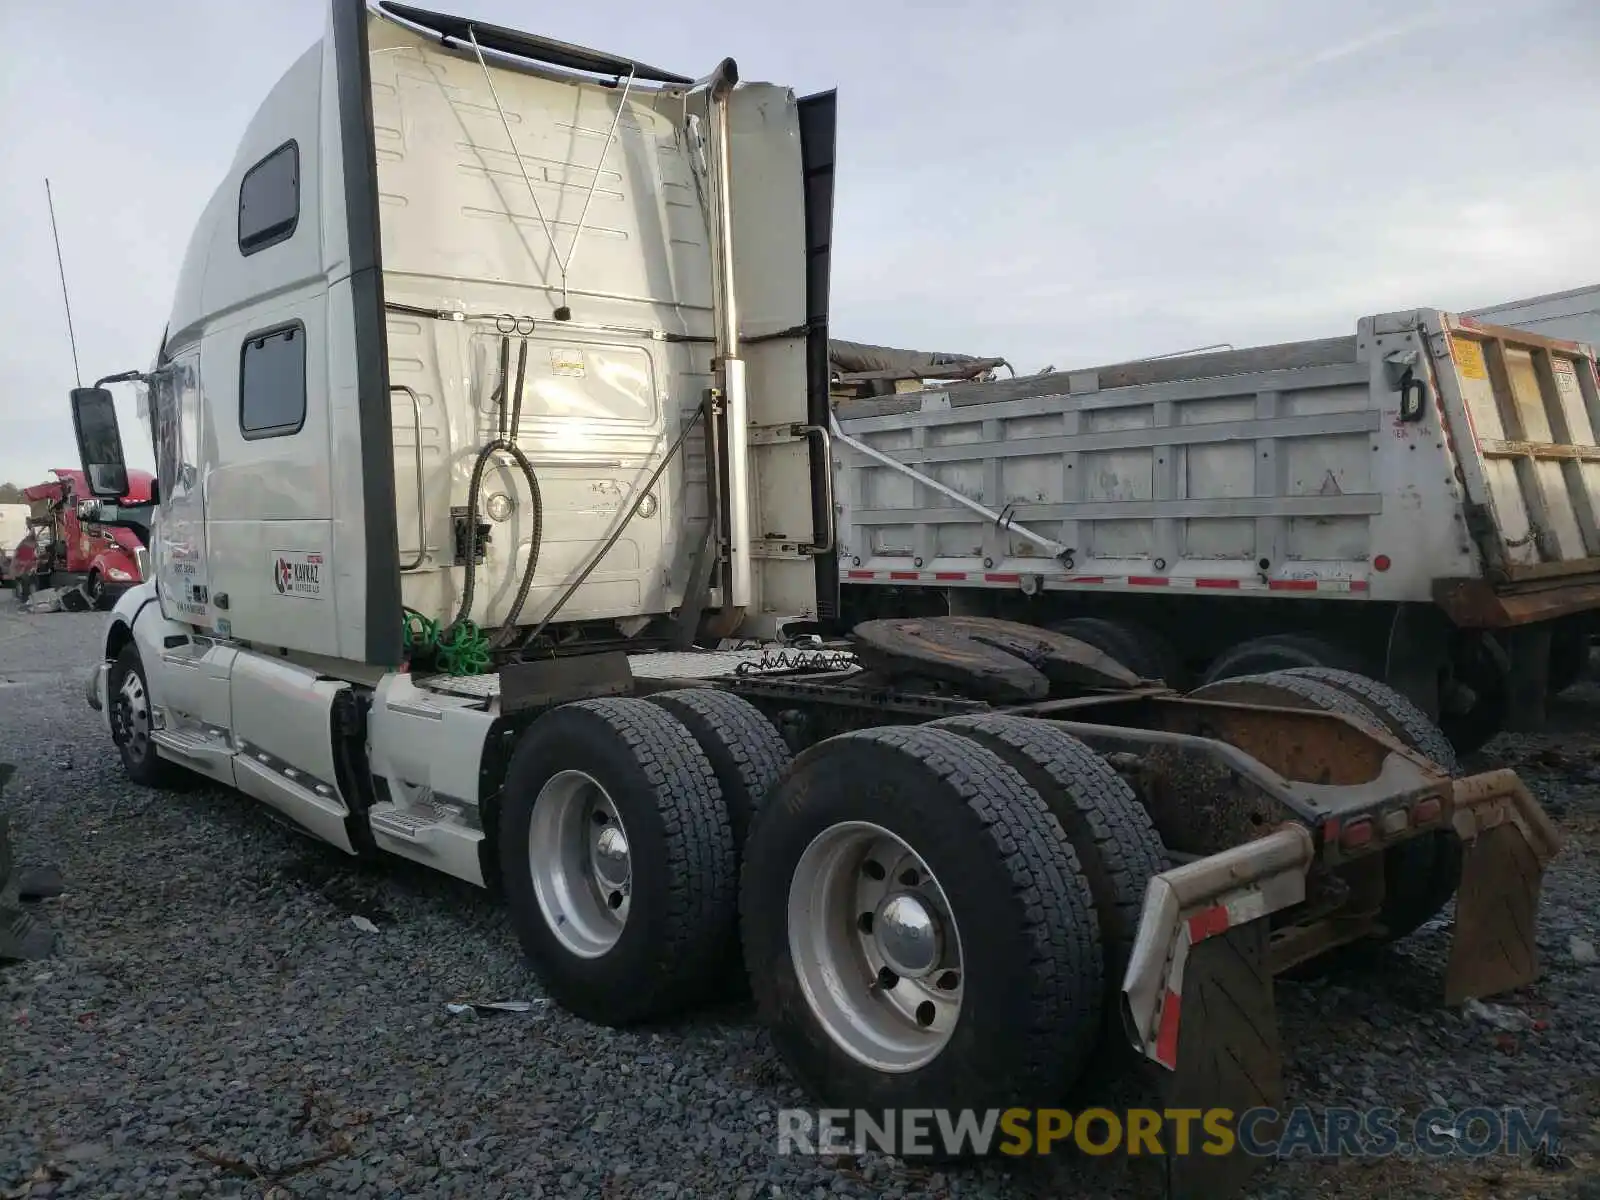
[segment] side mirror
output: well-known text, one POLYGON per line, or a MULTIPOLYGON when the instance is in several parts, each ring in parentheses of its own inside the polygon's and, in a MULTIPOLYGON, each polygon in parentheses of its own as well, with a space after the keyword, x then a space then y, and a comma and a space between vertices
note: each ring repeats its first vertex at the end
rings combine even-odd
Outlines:
POLYGON ((71 391, 72 416, 81 462, 91 493, 98 498, 117 499, 127 494, 129 482, 114 399, 106 388, 78 388, 71 391))

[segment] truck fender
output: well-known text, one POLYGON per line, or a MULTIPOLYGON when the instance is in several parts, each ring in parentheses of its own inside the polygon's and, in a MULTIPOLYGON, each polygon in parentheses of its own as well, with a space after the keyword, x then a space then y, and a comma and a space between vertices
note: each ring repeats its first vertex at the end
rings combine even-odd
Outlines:
POLYGON ((105 636, 103 656, 107 663, 114 661, 130 642, 136 645, 145 669, 146 681, 152 705, 164 705, 161 663, 170 638, 188 640, 191 631, 188 626, 168 619, 161 613, 154 581, 137 584, 123 594, 112 609, 105 636))
POLYGON ((110 583, 120 584, 136 581, 141 582, 137 564, 133 556, 121 547, 100 550, 89 563, 86 574, 98 573, 110 583), (119 579, 109 574, 111 568, 122 571, 127 578, 119 579))

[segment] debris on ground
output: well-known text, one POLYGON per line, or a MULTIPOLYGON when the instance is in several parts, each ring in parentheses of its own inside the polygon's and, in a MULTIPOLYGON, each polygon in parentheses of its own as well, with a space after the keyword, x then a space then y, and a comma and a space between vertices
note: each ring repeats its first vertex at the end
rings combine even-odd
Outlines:
POLYGON ((1463 1012, 1468 1016, 1487 1023, 1498 1029, 1510 1033, 1527 1031, 1535 1027, 1535 1018, 1526 1012, 1498 1004, 1487 1003, 1476 999, 1468 999, 1463 1006, 1463 1012))
POLYGON ((60 871, 55 866, 26 867, 16 872, 15 883, 18 898, 25 903, 36 903, 42 900, 59 897, 65 891, 65 883, 60 871))
POLYGON ((359 915, 354 915, 350 918, 351 924, 361 931, 374 934, 379 932, 379 927, 367 917, 359 915))
POLYGON ((62 611, 64 606, 61 589, 48 588, 32 593, 26 601, 25 608, 28 613, 33 614, 53 613, 62 611))
POLYGON ((1569 940, 1569 951, 1575 963, 1586 966, 1595 964, 1600 958, 1594 943, 1574 934, 1569 940))
POLYGON ((454 1015, 459 1015, 471 1012, 496 1012, 527 1013, 533 1011, 535 1007, 549 1002, 542 998, 538 1001, 526 1000, 514 1000, 489 1002, 475 1001, 460 1001, 448 1002, 445 1006, 447 1011, 454 1015))

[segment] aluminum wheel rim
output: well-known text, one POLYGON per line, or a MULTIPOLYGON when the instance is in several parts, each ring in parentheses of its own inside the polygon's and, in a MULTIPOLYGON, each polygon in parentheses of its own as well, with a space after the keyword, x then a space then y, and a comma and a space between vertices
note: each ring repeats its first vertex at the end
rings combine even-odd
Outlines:
POLYGON ((148 752, 150 728, 148 697, 143 681, 137 672, 130 671, 125 675, 118 692, 116 741, 127 749, 135 760, 142 761, 148 752))
POLYGON ((933 1060, 947 1045, 960 1017, 964 966, 959 931, 941 886, 920 856, 902 838, 870 822, 844 822, 821 832, 803 852, 791 878, 788 907, 789 948, 800 986, 813 1013, 830 1038, 849 1055, 877 1071, 895 1073, 915 1071, 933 1060))
POLYGON ((528 853, 535 894, 546 924, 565 949, 581 958, 597 958, 610 951, 622 934, 631 904, 631 853, 627 832, 608 793, 598 781, 583 771, 571 770, 558 772, 545 783, 535 799, 529 833, 528 853))

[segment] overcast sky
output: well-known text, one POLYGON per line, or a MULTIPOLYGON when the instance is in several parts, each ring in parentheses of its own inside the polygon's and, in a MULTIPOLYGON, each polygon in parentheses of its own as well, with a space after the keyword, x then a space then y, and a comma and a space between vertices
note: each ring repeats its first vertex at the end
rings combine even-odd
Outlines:
MULTIPOLYGON (((834 268, 834 332, 841 337, 923 349, 1006 355, 1022 369, 1091 364, 1223 342, 1239 345, 1351 333, 1358 315, 1419 305, 1464 308, 1600 282, 1600 5, 1591 0, 1457 0, 1436 5, 1365 0, 990 0, 989 4, 893 0, 815 0, 809 5, 702 0, 540 4, 517 0, 438 0, 463 14, 633 56, 696 77, 730 54, 744 77, 839 92, 840 134, 834 268)), ((42 181, 52 179, 84 377, 151 364, 189 233, 261 97, 323 27, 324 0, 162 0, 154 5, 87 0, 0 0, 0 481, 31 482, 75 458, 65 396, 74 381, 42 181)), ((130 456, 148 463, 149 448, 126 414, 130 456)))

